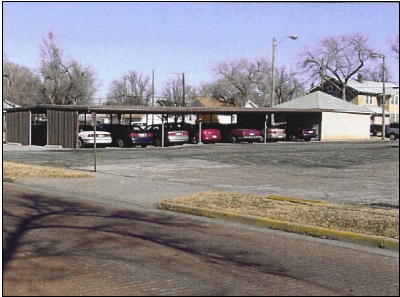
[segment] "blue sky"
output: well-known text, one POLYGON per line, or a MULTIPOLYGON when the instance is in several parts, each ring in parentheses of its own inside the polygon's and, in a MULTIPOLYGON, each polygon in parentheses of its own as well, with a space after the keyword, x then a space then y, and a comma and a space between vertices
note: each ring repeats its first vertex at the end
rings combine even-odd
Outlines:
POLYGON ((295 67, 296 57, 304 46, 316 46, 318 40, 327 37, 346 34, 361 33, 369 37, 370 45, 379 52, 387 56, 386 63, 394 78, 394 83, 399 84, 399 60, 392 58, 387 41, 399 35, 399 2, 393 2, 146 2, 2 2, 3 27, 2 34, 2 49, 10 61, 32 69, 40 67, 39 47, 43 35, 52 30, 58 38, 59 45, 67 56, 75 59, 84 66, 90 66, 95 73, 100 85, 96 98, 105 98, 110 82, 121 77, 132 70, 151 78, 154 69, 156 99, 160 94, 163 84, 178 73, 185 73, 185 83, 195 86, 214 79, 212 68, 219 62, 233 60, 242 57, 272 59, 272 38, 276 38, 278 42, 290 35, 298 35, 298 40, 286 39, 276 47, 276 66, 295 67))

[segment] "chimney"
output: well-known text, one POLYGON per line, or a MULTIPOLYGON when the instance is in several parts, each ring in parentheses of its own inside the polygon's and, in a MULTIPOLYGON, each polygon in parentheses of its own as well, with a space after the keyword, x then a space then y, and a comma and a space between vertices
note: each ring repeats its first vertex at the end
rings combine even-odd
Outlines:
POLYGON ((364 81, 364 76, 363 75, 359 73, 358 76, 358 82, 363 83, 364 81))

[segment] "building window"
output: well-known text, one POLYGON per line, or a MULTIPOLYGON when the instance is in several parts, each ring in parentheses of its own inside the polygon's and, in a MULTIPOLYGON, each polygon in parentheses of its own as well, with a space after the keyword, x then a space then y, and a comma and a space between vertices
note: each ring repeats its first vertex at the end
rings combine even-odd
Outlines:
POLYGON ((366 105, 372 105, 372 96, 371 95, 367 95, 365 96, 366 100, 366 105))
POLYGON ((399 103, 399 99, 398 95, 394 95, 396 96, 392 96, 390 102, 391 105, 398 105, 399 103))
POLYGON ((390 116, 390 120, 391 124, 393 122, 399 122, 399 114, 397 114, 391 113, 390 116))

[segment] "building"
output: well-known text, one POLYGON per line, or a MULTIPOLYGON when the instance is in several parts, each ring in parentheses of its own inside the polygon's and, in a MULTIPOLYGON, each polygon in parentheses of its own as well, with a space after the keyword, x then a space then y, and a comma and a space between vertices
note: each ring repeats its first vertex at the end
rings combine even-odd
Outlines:
MULTIPOLYGON (((367 81, 363 79, 363 75, 359 74, 357 80, 349 80, 346 87, 346 101, 359 106, 368 108, 372 111, 371 116, 371 124, 382 124, 382 108, 383 84, 382 82, 367 81)), ((386 99, 385 108, 385 124, 389 124, 391 122, 399 122, 399 87, 392 83, 385 83, 385 95, 386 99)), ((331 78, 316 86, 309 91, 309 93, 320 91, 341 99, 341 90, 336 87, 337 83, 337 79, 331 78)))
POLYGON ((287 110, 286 115, 286 121, 288 126, 312 127, 316 129, 318 134, 318 140, 364 140, 370 138, 370 116, 372 111, 364 107, 355 105, 320 91, 317 91, 279 105, 274 108, 278 110, 287 110))

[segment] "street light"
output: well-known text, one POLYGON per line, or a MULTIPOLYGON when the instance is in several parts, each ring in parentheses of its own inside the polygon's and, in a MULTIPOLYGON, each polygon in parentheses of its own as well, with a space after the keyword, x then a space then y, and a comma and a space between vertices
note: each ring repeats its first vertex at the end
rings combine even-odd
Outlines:
MULTIPOLYGON (((289 35, 291 36, 287 36, 277 43, 275 38, 273 38, 272 47, 272 90, 271 103, 271 107, 275 106, 274 105, 274 100, 275 78, 275 50, 277 45, 287 38, 292 38, 290 39, 295 40, 298 38, 297 35, 289 35)), ((273 118, 271 114, 271 126, 273 123, 273 118)))
POLYGON ((385 57, 386 59, 385 55, 381 54, 375 54, 377 53, 373 54, 372 53, 372 57, 377 58, 383 58, 382 67, 383 74, 382 75, 383 91, 382 102, 381 101, 382 111, 382 140, 385 140, 385 100, 386 102, 385 93, 385 57))

